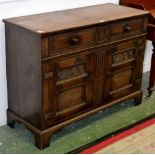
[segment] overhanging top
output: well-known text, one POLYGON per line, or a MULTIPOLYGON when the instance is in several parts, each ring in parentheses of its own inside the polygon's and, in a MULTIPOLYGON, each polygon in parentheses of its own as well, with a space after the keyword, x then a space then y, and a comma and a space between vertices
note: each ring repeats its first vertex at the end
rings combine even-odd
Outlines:
POLYGON ((68 29, 91 25, 98 23, 110 22, 111 21, 130 17, 144 15, 149 13, 146 11, 141 10, 127 7, 108 3, 109 4, 104 4, 79 8, 61 11, 52 12, 39 14, 32 15, 5 19, 2 21, 6 22, 11 23, 29 30, 39 34, 43 34, 55 32, 68 29))

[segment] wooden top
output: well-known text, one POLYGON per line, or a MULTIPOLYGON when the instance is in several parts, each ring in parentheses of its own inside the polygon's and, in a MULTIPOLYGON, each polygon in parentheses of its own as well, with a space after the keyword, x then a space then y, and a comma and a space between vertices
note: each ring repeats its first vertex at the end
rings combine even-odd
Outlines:
POLYGON ((61 11, 52 12, 39 14, 27 16, 11 18, 9 19, 4 19, 3 21, 18 25, 19 26, 39 34, 44 34, 68 29, 91 25, 98 23, 110 22, 111 21, 130 17, 144 15, 148 13, 147 11, 144 11, 127 7, 108 3, 109 4, 105 4, 92 6, 80 8, 67 10, 61 11))

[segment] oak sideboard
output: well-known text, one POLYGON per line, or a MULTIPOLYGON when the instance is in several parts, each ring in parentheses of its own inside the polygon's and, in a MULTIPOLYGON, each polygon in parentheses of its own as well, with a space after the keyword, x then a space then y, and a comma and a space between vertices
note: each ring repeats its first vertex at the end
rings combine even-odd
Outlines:
POLYGON ((15 122, 21 122, 34 134, 36 146, 41 149, 49 146, 52 135, 60 130, 65 126, 113 105, 117 104, 129 99, 134 99, 135 105, 140 105, 142 98, 142 92, 141 87, 143 63, 146 39, 148 12, 140 10, 108 3, 94 6, 73 9, 12 18, 2 20, 5 22, 6 42, 6 60, 7 72, 8 94, 8 99, 7 122, 9 126, 14 127, 15 122))

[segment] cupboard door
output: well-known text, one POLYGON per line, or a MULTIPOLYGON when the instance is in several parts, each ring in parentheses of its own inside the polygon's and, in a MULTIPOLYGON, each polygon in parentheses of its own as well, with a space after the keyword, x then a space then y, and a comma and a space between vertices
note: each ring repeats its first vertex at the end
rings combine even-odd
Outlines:
POLYGON ((79 56, 68 58, 61 60, 53 62, 48 62, 43 64, 43 73, 47 68, 48 72, 49 73, 44 73, 43 88, 44 98, 44 107, 45 119, 54 119, 54 121, 60 120, 64 118, 77 113, 85 109, 86 108, 91 106, 92 94, 92 66, 93 68, 92 61, 92 56, 90 55, 86 55, 84 56, 79 56), (45 93, 48 92, 47 94, 45 93))
POLYGON ((106 71, 105 78, 104 97, 105 100, 107 100, 124 96, 135 91, 140 90, 141 86, 142 68, 143 64, 145 43, 145 38, 141 38, 137 39, 133 39, 129 41, 120 43, 115 45, 107 50, 106 53, 107 58, 105 60, 106 71))

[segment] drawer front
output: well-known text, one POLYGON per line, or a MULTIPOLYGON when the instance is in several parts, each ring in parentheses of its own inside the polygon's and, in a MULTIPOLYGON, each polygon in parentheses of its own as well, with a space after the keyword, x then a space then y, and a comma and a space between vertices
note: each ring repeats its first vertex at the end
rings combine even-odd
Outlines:
POLYGON ((142 70, 143 62, 145 47, 145 37, 143 38, 135 39, 120 43, 121 44, 116 45, 108 50, 107 51, 107 55, 106 53, 107 58, 105 61, 106 70, 105 83, 104 95, 105 99, 111 99, 121 97, 128 94, 138 90, 141 88, 141 84, 142 70))
POLYGON ((134 34, 138 34, 143 33, 147 31, 147 20, 144 18, 139 18, 135 19, 132 19, 119 22, 115 23, 110 25, 111 39, 114 40, 118 38, 119 37, 123 37, 121 36, 127 37, 134 34))
POLYGON ((123 39, 125 38, 132 37, 135 35, 142 34, 147 31, 147 18, 143 17, 140 18, 132 19, 110 24, 105 24, 95 27, 82 29, 80 30, 75 30, 70 32, 62 33, 54 35, 49 35, 48 37, 42 38, 41 44, 42 50, 42 58, 46 58, 54 56, 63 54, 72 53, 78 50, 82 50, 86 48, 86 49, 92 47, 96 45, 100 45, 105 43, 123 39))
POLYGON ((50 125, 55 122, 62 120, 66 117, 71 116, 79 112, 88 107, 90 107, 91 102, 92 90, 92 82, 91 78, 92 66, 91 59, 92 59, 90 55, 86 56, 79 56, 70 58, 66 58, 66 59, 54 62, 48 62, 43 64, 42 66, 43 82, 43 86, 42 90, 44 107, 44 119, 48 121, 49 120, 50 125), (46 68, 48 68, 48 74, 46 68))
POLYGON ((91 29, 86 29, 78 31, 73 31, 69 33, 66 33, 53 36, 50 39, 50 49, 49 54, 51 55, 55 55, 53 54, 64 52, 64 50, 68 50, 76 48, 80 48, 81 46, 84 47, 88 47, 94 45, 96 41, 96 28, 89 28, 91 29))

